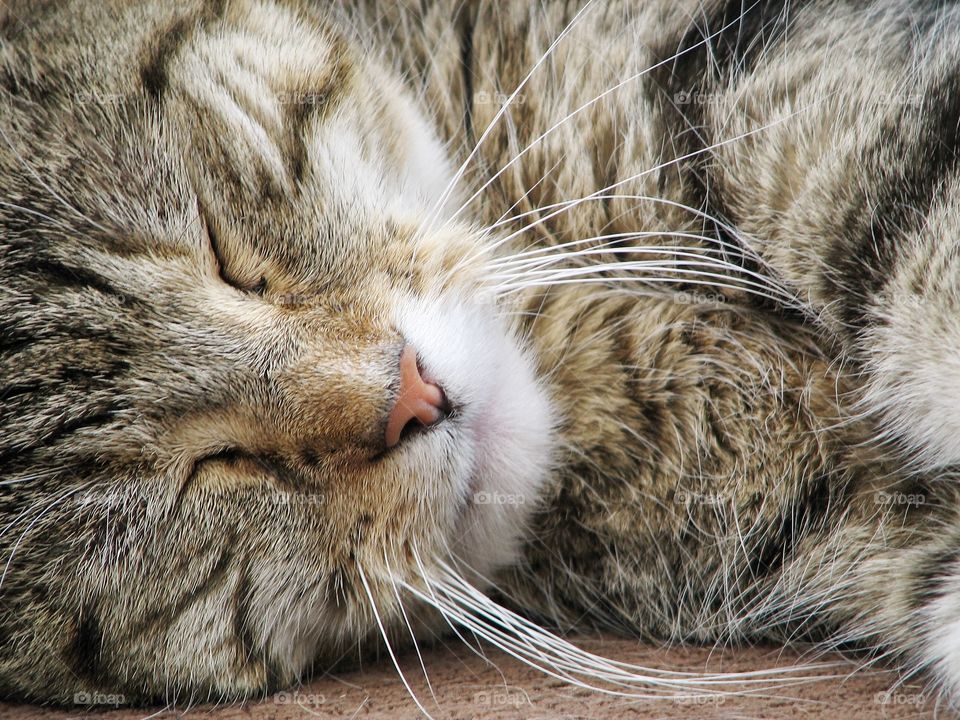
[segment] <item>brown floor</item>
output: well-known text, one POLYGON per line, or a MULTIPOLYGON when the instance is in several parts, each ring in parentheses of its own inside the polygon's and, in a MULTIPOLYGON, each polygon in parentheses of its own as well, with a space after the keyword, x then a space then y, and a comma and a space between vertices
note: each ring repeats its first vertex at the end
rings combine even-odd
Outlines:
MULTIPOLYGON (((488 649, 489 664, 463 647, 433 649, 423 655, 436 699, 426 686, 415 654, 401 656, 401 666, 427 710, 434 718, 562 719, 589 718, 733 720, 815 718, 857 720, 953 717, 942 707, 937 714, 934 701, 925 697, 918 685, 895 686, 897 679, 893 673, 874 672, 849 675, 852 665, 835 666, 824 670, 837 678, 782 689, 773 697, 721 697, 686 700, 635 701, 575 689, 488 649)), ((392 720, 419 717, 418 711, 388 660, 381 665, 338 677, 322 677, 295 691, 279 693, 262 702, 216 708, 199 707, 180 712, 100 708, 94 711, 60 710, 0 703, 0 720, 42 718, 46 720, 91 717, 101 720, 127 720, 150 716, 226 720, 252 719, 381 718, 392 720)), ((633 641, 582 639, 578 644, 597 653, 644 665, 680 670, 732 671, 785 665, 797 661, 798 655, 760 649, 738 650, 720 654, 697 649, 664 650, 642 646, 633 641)))

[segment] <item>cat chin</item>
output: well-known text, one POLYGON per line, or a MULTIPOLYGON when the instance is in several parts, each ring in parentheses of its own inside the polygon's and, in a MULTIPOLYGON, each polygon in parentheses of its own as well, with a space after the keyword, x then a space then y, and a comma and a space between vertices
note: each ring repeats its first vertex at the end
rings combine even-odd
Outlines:
POLYGON ((494 305, 442 297, 412 298, 398 305, 394 321, 397 328, 418 351, 426 373, 442 385, 450 401, 459 409, 456 421, 462 426, 463 451, 474 459, 469 475, 458 479, 463 508, 448 541, 464 570, 473 569, 477 576, 471 580, 482 584, 481 577, 515 561, 526 524, 538 501, 543 484, 551 468, 555 417, 545 390, 535 374, 531 359, 511 336, 494 305))

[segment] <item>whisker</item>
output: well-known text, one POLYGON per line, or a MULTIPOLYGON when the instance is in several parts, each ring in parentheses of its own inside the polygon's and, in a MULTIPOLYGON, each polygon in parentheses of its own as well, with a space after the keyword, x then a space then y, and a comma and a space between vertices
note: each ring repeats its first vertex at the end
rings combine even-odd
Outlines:
MULTIPOLYGON (((560 245, 492 260, 486 266, 494 270, 502 268, 516 267, 520 268, 561 261, 567 259, 593 255, 616 254, 672 254, 682 252, 694 253, 702 257, 710 257, 702 253, 714 253, 727 254, 724 250, 716 248, 698 248, 694 246, 658 245, 634 245, 618 246, 621 241, 664 237, 686 239, 707 239, 695 233, 676 231, 643 231, 641 232, 627 232, 593 236, 560 245), (592 247, 569 251, 569 247, 588 244, 592 247)), ((732 267, 742 269, 741 266, 728 263, 732 267)))
MULTIPOLYGON (((663 255, 701 261, 713 267, 752 277, 759 281, 758 285, 782 296, 784 302, 790 305, 800 302, 796 296, 767 276, 731 262, 705 254, 692 248, 681 246, 648 246, 608 247, 619 240, 657 236, 688 238, 699 238, 697 234, 687 233, 656 232, 652 233, 620 233, 586 239, 582 242, 608 240, 600 245, 585 249, 526 259, 495 261, 488 264, 490 269, 513 271, 513 276, 519 278, 526 277, 530 274, 541 274, 546 271, 540 269, 572 258, 611 255, 663 255)), ((579 268, 622 269, 630 269, 634 266, 629 262, 617 262, 575 267, 579 268)), ((496 272, 493 277, 510 276, 510 272, 496 272)), ((646 263, 657 262, 664 263, 664 267, 669 267, 668 261, 635 261, 646 263)))
MULTIPOLYGON (((472 652, 486 661, 490 662, 483 653, 480 647, 475 647, 463 637, 458 628, 455 624, 451 623, 447 616, 443 615, 444 620, 454 633, 472 652)), ((433 595, 432 589, 430 585, 429 576, 417 550, 413 547, 413 555, 418 567, 420 575, 423 580, 428 591, 433 595)), ((434 594, 433 601, 441 602, 434 594)))
POLYGON ((561 160, 558 160, 545 171, 537 182, 532 184, 514 203, 501 214, 497 221, 485 228, 485 232, 493 229, 511 221, 512 218, 517 218, 539 213, 542 210, 551 206, 536 207, 530 210, 514 215, 509 215, 525 200, 527 200, 531 192, 541 185, 554 170, 561 164, 561 160))
POLYGON ((489 123, 472 150, 460 166, 438 199, 433 209, 429 214, 425 223, 432 227, 437 215, 441 211, 457 184, 476 155, 481 146, 535 72, 552 54, 556 48, 571 31, 592 5, 594 0, 587 0, 586 4, 580 9, 527 73, 489 123))
POLYGON ((384 549, 384 558, 393 591, 397 604, 414 646, 427 686, 435 704, 438 704, 436 696, 430 680, 420 648, 420 647, 401 598, 399 594, 398 588, 387 554, 386 549, 384 549))
POLYGON ((475 262, 480 255, 489 253, 535 227, 583 203, 588 202, 600 195, 663 169, 680 163, 706 153, 711 153, 717 149, 760 133, 787 122, 817 104, 824 101, 822 97, 812 103, 762 126, 668 160, 648 169, 622 179, 575 200, 554 211, 521 229, 512 232, 492 243, 483 247, 459 261, 447 273, 448 278, 454 275, 470 262, 475 262))
POLYGON ((71 229, 64 223, 44 213, 28 208, 8 202, 0 201, 0 207, 4 207, 43 219, 62 229, 69 230, 71 229))
MULTIPOLYGON (((597 269, 590 267, 575 266, 567 268, 551 268, 527 270, 520 273, 500 274, 501 284, 497 287, 509 287, 513 285, 525 287, 538 284, 542 280, 562 279, 595 275, 600 272, 622 269, 617 266, 597 269)), ((624 262, 622 270, 661 270, 666 272, 687 273, 686 268, 699 267, 726 269, 713 263, 690 260, 680 260, 662 261, 651 260, 624 262)), ((767 287, 751 281, 732 278, 724 274, 690 270, 691 275, 701 275, 743 282, 746 287, 767 287)), ((608 279, 615 282, 628 281, 634 278, 603 275, 603 279, 608 279)))
POLYGON ((44 181, 36 171, 17 150, 13 143, 4 130, 0 127, 0 135, 8 147, 15 156, 22 167, 54 198, 63 206, 94 227, 104 232, 109 232, 106 228, 93 220, 78 209, 70 204, 66 199, 55 191, 49 184, 44 181))
POLYGON ((528 665, 564 682, 593 691, 637 699, 663 699, 708 694, 756 694, 794 685, 828 679, 835 679, 836 675, 790 676, 826 668, 825 664, 726 674, 696 673, 652 669, 609 660, 582 650, 497 604, 448 570, 444 582, 426 580, 449 600, 431 603, 431 597, 413 586, 406 586, 411 593, 432 605, 442 614, 464 625, 508 654, 528 665), (577 675, 598 679, 613 687, 606 687, 581 680, 577 675), (616 689, 646 687, 646 691, 616 689), (744 687, 748 689, 727 690, 723 687, 744 687))
MULTIPOLYGON (((703 210, 683 203, 659 197, 637 194, 615 193, 603 193, 605 194, 587 196, 550 204, 504 219, 505 215, 495 223, 485 228, 485 232, 491 231, 501 226, 509 224, 520 218, 546 210, 551 210, 557 208, 568 208, 579 204, 581 200, 589 201, 622 200, 633 200, 644 201, 684 210, 694 216, 710 222, 736 238, 741 238, 738 229, 703 210)), ((748 253, 749 257, 756 260, 760 259, 756 253, 751 252, 746 242, 740 246, 731 244, 718 237, 704 236, 702 239, 739 253, 748 253)), ((556 246, 541 247, 515 254, 523 255, 527 252, 532 253, 549 251, 550 247, 562 247, 571 243, 564 243, 556 246)), ((524 228, 530 228, 535 226, 539 223, 531 223, 524 228)), ((578 240, 573 243, 583 242, 578 240)))
MULTIPOLYGON (((445 581, 456 585, 461 588, 475 600, 493 608, 498 614, 505 611, 511 619, 526 630, 573 649, 578 653, 585 652, 550 633, 531 621, 500 606, 461 577, 445 563, 441 561, 440 566, 446 570, 445 581)), ((603 658, 599 656, 592 657, 605 666, 617 666, 670 676, 702 679, 707 678, 719 678, 725 681, 731 677, 743 678, 796 672, 796 666, 764 670, 735 673, 708 674, 686 671, 676 671, 645 667, 603 658)), ((804 670, 815 669, 824 665, 804 667, 804 670)))
MULTIPOLYGON (((673 273, 718 279, 718 281, 707 281, 684 277, 633 277, 591 276, 598 271, 591 268, 572 268, 551 276, 531 279, 527 281, 517 280, 503 282, 494 289, 500 296, 510 293, 532 288, 571 284, 588 284, 663 283, 698 285, 740 291, 778 303, 783 302, 783 298, 755 289, 765 287, 745 279, 741 281, 744 285, 731 284, 733 280, 728 275, 684 268, 659 266, 655 269, 661 272, 673 273)), ((635 263, 633 269, 637 270, 644 269, 639 263, 635 263)))
MULTIPOLYGON (((43 517, 45 516, 61 502, 76 493, 88 489, 93 483, 89 483, 82 486, 70 488, 54 497, 30 522, 14 543, 0 578, 0 587, 1 589, 15 556, 23 540, 43 517)), ((4 536, 18 519, 23 517, 37 507, 38 503, 31 506, 28 510, 23 512, 7 525, 0 537, 4 536)))
POLYGON ((400 666, 391 644, 375 600, 368 581, 361 565, 357 564, 356 566, 366 594, 369 600, 371 609, 391 660, 405 688, 421 712, 428 718, 433 720, 430 714, 423 705, 407 680, 400 666))
MULTIPOLYGON (((498 291, 540 286, 545 281, 563 280, 575 278, 591 278, 601 281, 609 281, 613 283, 640 282, 650 278, 642 276, 623 276, 606 274, 621 269, 615 266, 595 268, 580 266, 534 269, 514 273, 501 274, 494 277, 497 282, 494 288, 498 291)), ((746 279, 732 278, 723 273, 709 272, 709 270, 726 270, 724 266, 710 262, 678 259, 679 260, 652 260, 623 262, 624 270, 645 273, 660 271, 667 274, 675 273, 680 276, 668 278, 682 284, 684 275, 718 278, 727 282, 730 288, 736 288, 748 292, 752 289, 766 290, 767 286, 746 279), (705 268, 708 270, 696 270, 691 268, 705 268)), ((653 276, 667 279, 668 275, 658 275, 653 272, 653 276)))
POLYGON ((664 65, 675 61, 685 54, 693 51, 703 45, 707 44, 714 38, 739 21, 750 10, 758 4, 760 0, 755 0, 755 2, 742 10, 741 15, 702 40, 626 78, 580 106, 558 121, 530 143, 518 154, 513 157, 509 162, 490 178, 454 213, 450 220, 455 219, 491 184, 510 167, 534 147, 558 128, 581 112, 627 84, 642 77, 664 65))

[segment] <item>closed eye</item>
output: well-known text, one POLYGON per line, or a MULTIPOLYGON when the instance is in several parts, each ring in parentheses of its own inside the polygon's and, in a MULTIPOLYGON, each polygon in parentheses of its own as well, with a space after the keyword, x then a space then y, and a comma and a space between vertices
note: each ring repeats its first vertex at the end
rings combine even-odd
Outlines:
POLYGON ((258 281, 254 283, 244 282, 238 279, 230 270, 225 260, 219 236, 214 223, 198 200, 198 212, 211 257, 219 277, 224 283, 242 292, 262 296, 266 291, 267 282, 265 276, 260 276, 258 281))
POLYGON ((177 492, 176 502, 178 506, 188 494, 200 487, 212 487, 220 490, 239 487, 251 483, 259 483, 270 482, 276 479, 271 467, 257 456, 234 447, 225 447, 195 459, 177 492))
POLYGON ((226 474, 235 479, 239 476, 249 479, 258 478, 275 480, 279 479, 276 467, 265 459, 255 454, 233 447, 226 447, 196 459, 193 465, 188 482, 192 481, 202 473, 207 476, 211 473, 215 476, 226 474))

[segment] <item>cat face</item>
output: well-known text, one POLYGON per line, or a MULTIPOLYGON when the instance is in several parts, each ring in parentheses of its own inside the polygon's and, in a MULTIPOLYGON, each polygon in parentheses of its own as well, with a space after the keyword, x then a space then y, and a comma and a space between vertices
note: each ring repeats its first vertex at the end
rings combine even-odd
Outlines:
POLYGON ((491 242, 473 227, 448 221, 456 202, 442 203, 454 173, 442 147, 397 80, 315 16, 264 2, 235 2, 217 10, 94 8, 39 75, 45 94, 7 70, 2 174, 13 199, 3 208, 2 260, 5 409, 5 522, 22 513, 24 532, 1 589, 18 611, 4 616, 4 627, 32 631, 56 659, 39 671, 79 683, 157 689, 174 682, 232 695, 296 677, 318 654, 327 656, 375 631, 374 606, 390 626, 400 623, 395 579, 413 580, 451 552, 480 575, 509 562, 550 461, 551 409, 509 314, 485 287, 483 270, 491 242), (398 441, 386 433, 401 390, 401 356, 415 352, 415 372, 444 394, 444 417, 425 428, 413 420, 398 441), (48 605, 29 594, 35 584, 46 584, 48 605), (56 619, 57 628, 38 626, 40 617, 56 619))

